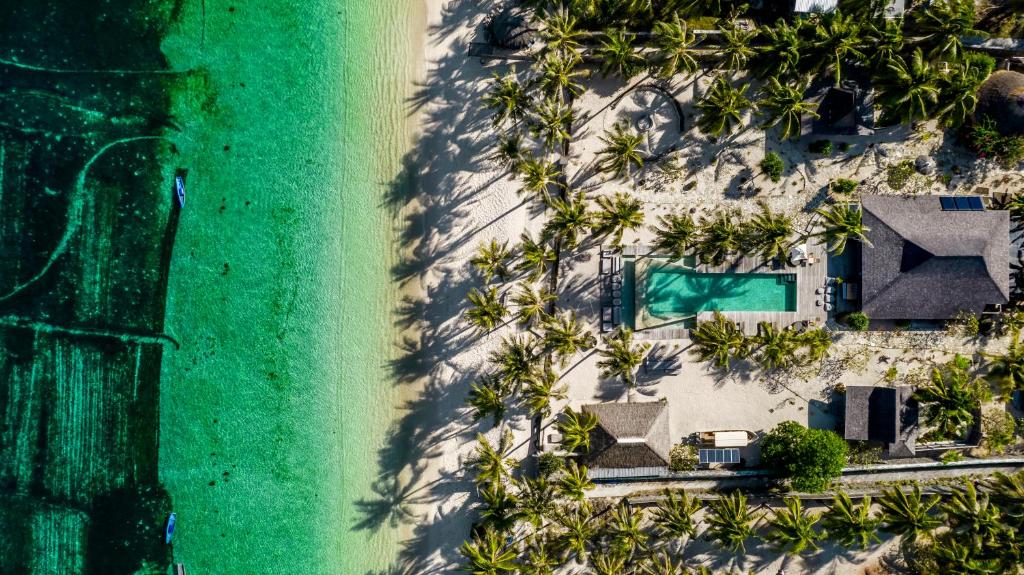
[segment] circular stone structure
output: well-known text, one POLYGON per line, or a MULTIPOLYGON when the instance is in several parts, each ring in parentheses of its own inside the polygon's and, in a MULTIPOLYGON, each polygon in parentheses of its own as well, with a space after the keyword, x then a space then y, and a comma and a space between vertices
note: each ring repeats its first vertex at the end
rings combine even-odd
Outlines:
POLYGON ((519 50, 527 48, 538 39, 537 31, 529 26, 528 16, 521 10, 513 8, 506 8, 493 17, 488 27, 492 43, 502 48, 519 50))
POLYGON ((998 131, 1006 136, 1024 135, 1024 74, 1013 71, 1003 70, 994 73, 982 84, 978 91, 978 101, 974 115, 977 120, 987 116, 993 120, 998 131))

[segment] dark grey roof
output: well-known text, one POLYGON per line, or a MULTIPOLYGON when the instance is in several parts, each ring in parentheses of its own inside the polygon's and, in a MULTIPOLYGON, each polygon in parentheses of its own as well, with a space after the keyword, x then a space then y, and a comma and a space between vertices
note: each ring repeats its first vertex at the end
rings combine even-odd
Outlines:
POLYGON ((493 43, 503 48, 516 49, 523 49, 529 47, 538 37, 536 30, 529 25, 528 15, 521 10, 514 8, 508 8, 494 16, 489 25, 489 29, 493 43))
POLYGON ((962 310, 980 314, 987 305, 1009 302, 1009 214, 1005 211, 942 211, 938 196, 899 197, 870 195, 862 197, 863 223, 869 230, 866 235, 871 244, 862 246, 862 311, 871 318, 936 320, 949 319, 962 310))
POLYGON ((975 111, 975 117, 979 118, 987 116, 993 120, 998 130, 1005 135, 1024 135, 1024 74, 1007 70, 1002 70, 994 73, 982 84, 978 91, 978 100, 975 111))
POLYGON ((859 82, 852 80, 846 80, 839 86, 833 85, 831 77, 821 79, 811 86, 805 94, 805 99, 817 103, 817 118, 808 114, 804 115, 801 126, 803 135, 871 135, 874 130, 873 93, 866 78, 859 82))
POLYGON ((894 388, 867 386, 847 386, 846 391, 845 424, 845 439, 852 440, 881 442, 887 444, 889 455, 893 457, 906 457, 913 456, 916 450, 916 440, 919 432, 918 419, 919 404, 913 397, 913 388, 909 386, 902 386, 894 388))
POLYGON ((582 406, 584 411, 594 414, 598 420, 598 426, 591 434, 591 448, 584 458, 584 463, 590 468, 605 468, 659 467, 668 465, 671 442, 667 404, 663 401, 636 403, 605 403, 582 406))

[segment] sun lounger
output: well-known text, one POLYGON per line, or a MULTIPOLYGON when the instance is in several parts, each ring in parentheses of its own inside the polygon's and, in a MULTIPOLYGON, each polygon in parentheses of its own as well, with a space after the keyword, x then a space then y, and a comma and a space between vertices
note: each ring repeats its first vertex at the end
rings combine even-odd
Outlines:
POLYGON ((599 274, 602 276, 607 276, 611 274, 611 259, 606 257, 601 256, 599 264, 599 274))
POLYGON ((621 313, 619 307, 613 307, 612 322, 612 326, 618 326, 621 322, 621 313))

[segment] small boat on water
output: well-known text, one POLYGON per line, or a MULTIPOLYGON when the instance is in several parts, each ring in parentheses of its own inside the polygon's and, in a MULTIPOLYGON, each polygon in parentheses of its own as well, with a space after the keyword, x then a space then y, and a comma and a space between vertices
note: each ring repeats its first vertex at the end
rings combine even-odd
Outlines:
POLYGON ((185 204, 185 198, 186 192, 185 188, 184 175, 175 175, 175 192, 177 200, 179 207, 184 208, 185 204))
POLYGON ((171 512, 169 516, 167 522, 165 536, 165 543, 170 544, 172 540, 175 528, 176 520, 176 513, 171 512))
POLYGON ((175 563, 174 566, 174 575, 187 575, 186 572, 185 566, 181 563, 175 563))

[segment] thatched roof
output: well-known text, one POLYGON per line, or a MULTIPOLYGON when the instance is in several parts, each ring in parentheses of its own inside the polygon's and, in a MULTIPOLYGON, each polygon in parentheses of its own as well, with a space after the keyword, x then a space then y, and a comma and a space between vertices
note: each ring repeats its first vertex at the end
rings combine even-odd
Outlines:
POLYGON ((536 30, 531 28, 528 15, 524 11, 508 8, 496 14, 490 22, 488 28, 492 43, 503 48, 520 50, 529 47, 538 37, 536 30))
POLYGON ((994 121, 997 128, 1003 135, 1024 135, 1024 74, 1008 70, 1002 70, 994 73, 980 86, 978 93, 978 101, 975 112, 975 118, 989 117, 994 121))
POLYGON ((592 468, 626 468, 667 466, 671 444, 667 403, 662 401, 635 403, 605 403, 582 406, 584 411, 594 414, 598 420, 598 426, 591 434, 591 449, 584 459, 585 464, 592 468))
POLYGON ((845 424, 845 439, 852 440, 881 442, 887 444, 889 456, 900 457, 914 456, 919 429, 918 422, 918 403, 913 397, 913 388, 909 386, 902 386, 895 388, 868 386, 847 386, 846 391, 845 424))
POLYGON ((871 244, 862 246, 862 311, 874 319, 942 320, 952 318, 961 310, 980 314, 989 304, 1006 304, 1009 299, 1009 216, 1007 211, 943 211, 940 196, 901 197, 868 195, 862 198, 863 224, 871 230, 866 235, 871 244))

